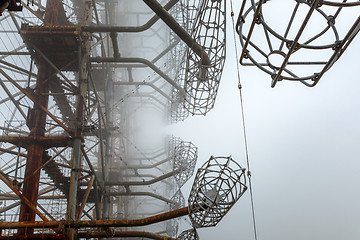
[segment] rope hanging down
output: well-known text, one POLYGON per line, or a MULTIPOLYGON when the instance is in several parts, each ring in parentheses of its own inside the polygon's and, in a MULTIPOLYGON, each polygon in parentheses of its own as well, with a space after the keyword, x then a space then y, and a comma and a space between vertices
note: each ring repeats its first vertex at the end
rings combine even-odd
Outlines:
POLYGON ((239 64, 239 60, 238 51, 235 32, 235 26, 233 4, 232 0, 230 0, 231 12, 232 25, 233 29, 233 33, 235 52, 237 71, 238 85, 240 100, 241 115, 242 117, 243 132, 245 148, 246 158, 247 170, 248 168, 247 174, 249 182, 249 187, 251 203, 252 218, 253 224, 254 235, 254 239, 257 240, 257 232, 255 214, 254 201, 252 187, 250 166, 249 155, 247 137, 245 122, 244 108, 243 105, 242 87, 241 82, 239 64))

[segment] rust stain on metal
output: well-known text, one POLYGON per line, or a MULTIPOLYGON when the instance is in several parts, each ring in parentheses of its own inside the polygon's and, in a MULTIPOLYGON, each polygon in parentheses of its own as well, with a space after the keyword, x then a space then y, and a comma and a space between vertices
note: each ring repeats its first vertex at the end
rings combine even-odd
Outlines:
POLYGON ((177 239, 149 232, 141 231, 122 231, 114 232, 113 235, 109 236, 106 232, 98 232, 94 231, 96 232, 89 232, 91 233, 83 232, 78 233, 78 237, 81 238, 108 238, 106 237, 116 238, 123 237, 121 238, 138 237, 159 240, 175 240, 177 239))
POLYGON ((125 220, 101 220, 79 221, 80 222, 73 221, 69 221, 63 222, 59 221, 35 222, 0 222, 0 228, 4 229, 8 229, 41 228, 58 228, 61 224, 69 228, 78 228, 76 229, 84 228, 107 227, 131 227, 151 225, 152 224, 188 215, 188 207, 184 207, 179 209, 160 214, 153 216, 141 219, 125 220))
MULTIPOLYGON (((35 94, 40 94, 36 95, 34 105, 31 116, 28 120, 28 125, 31 126, 30 136, 44 136, 46 120, 46 113, 40 110, 39 104, 43 106, 47 107, 48 103, 48 95, 39 95, 42 93, 49 93, 49 83, 48 79, 53 71, 43 62, 39 67, 35 94)), ((32 205, 37 206, 38 192, 40 177, 40 171, 34 174, 35 171, 40 168, 45 148, 43 143, 34 141, 27 147, 27 156, 25 172, 25 180, 23 184, 23 196, 30 201, 32 205), (31 175, 33 177, 27 177, 31 175)), ((31 222, 35 221, 35 213, 26 203, 22 201, 20 211, 19 222, 31 222)), ((19 230, 19 235, 26 234, 33 234, 33 229, 29 228, 24 230, 19 230)))

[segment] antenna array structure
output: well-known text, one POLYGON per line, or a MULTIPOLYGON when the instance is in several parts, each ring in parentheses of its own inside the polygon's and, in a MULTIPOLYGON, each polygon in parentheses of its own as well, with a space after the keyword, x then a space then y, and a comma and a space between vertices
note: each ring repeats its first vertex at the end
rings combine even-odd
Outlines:
POLYGON ((189 216, 194 227, 214 226, 243 194, 246 188, 243 176, 244 170, 229 158, 213 157, 198 171, 188 203, 185 207, 185 199, 180 189, 193 174, 198 156, 198 149, 193 143, 174 137, 168 137, 163 131, 164 124, 181 121, 190 115, 204 115, 213 108, 225 59, 225 1, 193 0, 145 1, 105 0, 36 0, 25 2, 16 0, 0 1, 0 86, 0 171, 1 229, 0 239, 68 239, 97 238, 176 239, 199 239, 195 228, 180 234, 179 217, 189 216))

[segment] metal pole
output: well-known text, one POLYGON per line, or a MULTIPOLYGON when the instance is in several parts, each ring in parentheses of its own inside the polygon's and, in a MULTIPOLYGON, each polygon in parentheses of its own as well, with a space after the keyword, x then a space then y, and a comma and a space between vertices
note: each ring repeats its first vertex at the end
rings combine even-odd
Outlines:
POLYGON ((139 231, 119 231, 109 235, 109 233, 105 232, 93 232, 87 233, 89 232, 84 232, 78 233, 78 237, 81 238, 87 238, 85 239, 92 238, 100 238, 98 237, 107 238, 134 238, 132 237, 145 238, 159 240, 166 240, 164 239, 171 240, 175 240, 177 239, 149 232, 139 231))
POLYGON ((155 0, 143 0, 164 22, 167 25, 184 41, 186 45, 194 51, 194 53, 198 55, 201 59, 201 64, 204 65, 210 65, 210 60, 208 55, 201 46, 197 43, 196 42, 186 30, 182 28, 176 20, 155 0))
MULTIPOLYGON (((34 100, 34 106, 28 119, 28 125, 31 130, 30 132, 30 136, 44 136, 46 121, 46 113, 41 109, 40 105, 47 108, 49 96, 45 93, 49 93, 49 83, 48 78, 52 75, 53 71, 42 59, 38 63, 38 72, 34 100)), ((35 206, 37 205, 40 176, 40 171, 35 174, 32 173, 40 167, 45 149, 43 144, 34 141, 27 148, 28 151, 25 172, 25 179, 23 187, 23 196, 30 201, 31 204, 35 206), (27 177, 33 175, 30 179, 27 177)), ((23 201, 21 202, 19 221, 21 222, 26 221, 35 221, 35 212, 23 201)), ((33 234, 34 229, 30 228, 18 230, 20 235, 26 235, 33 234)))
POLYGON ((79 229, 84 228, 109 227, 132 227, 145 226, 153 224, 188 215, 188 207, 184 207, 179 209, 160 214, 145 218, 141 219, 125 220, 100 220, 78 221, 49 221, 45 222, 41 221, 33 222, 0 222, 0 229, 12 229, 41 228, 57 228, 61 225, 66 227, 79 229))
MULTIPOLYGON (((79 48, 79 81, 78 86, 79 90, 79 94, 77 97, 76 120, 75 127, 73 135, 74 140, 73 141, 72 166, 70 181, 69 200, 68 204, 67 217, 68 220, 76 220, 77 210, 77 203, 78 205, 77 196, 78 186, 80 174, 81 164, 81 159, 82 131, 84 120, 85 98, 87 93, 88 71, 88 57, 90 48, 89 41, 89 36, 84 33, 84 37, 83 44, 79 48)), ((92 10, 91 1, 85 0, 84 20, 83 24, 88 25, 91 23, 91 14, 92 10)), ((70 229, 68 236, 70 240, 74 239, 75 229, 70 229)))
POLYGON ((137 186, 150 185, 154 183, 158 182, 173 176, 178 173, 180 172, 178 171, 173 171, 155 178, 151 180, 145 181, 113 181, 105 182, 105 185, 116 186, 114 185, 131 186, 137 186))
POLYGON ((110 62, 129 63, 141 63, 146 65, 156 72, 157 73, 175 88, 180 91, 181 94, 184 95, 184 89, 179 86, 176 82, 163 72, 154 64, 148 60, 143 58, 115 58, 97 57, 94 57, 90 58, 91 63, 92 62, 99 62, 97 63, 104 62, 110 62))

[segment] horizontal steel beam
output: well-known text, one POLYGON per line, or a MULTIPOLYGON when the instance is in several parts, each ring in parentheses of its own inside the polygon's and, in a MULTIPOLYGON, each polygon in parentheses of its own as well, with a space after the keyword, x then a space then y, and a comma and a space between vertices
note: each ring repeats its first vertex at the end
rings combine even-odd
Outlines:
MULTIPOLYGON (((14 194, 2 193, 4 194, 0 194, 0 200, 16 200, 21 199, 20 197, 15 194, 14 194)), ((66 196, 60 195, 54 196, 48 195, 50 196, 39 196, 38 199, 52 199, 50 200, 59 199, 66 199, 66 196)))
MULTIPOLYGON (((90 32, 141 32, 149 29, 159 20, 159 16, 155 15, 147 22, 143 25, 139 26, 103 26, 105 25, 97 26, 83 26, 81 27, 83 31, 90 32)), ((169 10, 180 0, 170 0, 164 7, 164 9, 169 10)))
MULTIPOLYGON (((81 26, 82 27, 74 26, 43 26, 40 28, 44 29, 62 31, 76 31, 80 28, 82 31, 94 33, 95 32, 99 33, 114 32, 132 32, 134 33, 141 32, 145 31, 149 29, 160 19, 159 16, 155 15, 147 22, 143 25, 139 26, 117 26, 101 25, 81 26)), ((170 0, 164 7, 165 10, 169 10, 180 0, 170 0)))
POLYGON ((160 195, 150 192, 112 192, 108 195, 113 196, 147 196, 155 198, 171 204, 173 204, 177 206, 179 205, 179 203, 170 199, 164 197, 160 195))
POLYGON ((91 62, 95 62, 99 63, 106 62, 126 63, 141 63, 146 65, 156 72, 158 74, 163 78, 175 88, 180 91, 181 94, 184 95, 184 89, 179 86, 176 82, 163 72, 154 64, 148 60, 143 58, 118 58, 100 57, 91 57, 90 60, 91 62))
POLYGON ((146 185, 150 185, 157 182, 161 181, 175 175, 179 171, 173 171, 168 173, 150 180, 144 181, 113 181, 105 182, 105 185, 112 186, 120 186, 118 185, 127 186, 135 186, 146 185))
POLYGON ((50 221, 20 222, 0 222, 0 229, 8 229, 31 228, 38 228, 42 229, 49 228, 58 228, 61 226, 68 228, 75 228, 79 229, 84 228, 112 227, 131 227, 144 226, 153 224, 188 215, 188 207, 184 207, 179 209, 160 214, 145 218, 141 219, 127 220, 100 220, 78 221, 50 221))
POLYGON ((69 239, 65 236, 65 234, 46 233, 45 233, 42 233, 38 234, 27 234, 26 236, 22 235, 16 235, 8 236, 4 234, 4 236, 0 236, 0 240, 6 240, 10 239, 15 240, 25 240, 23 239, 30 240, 40 240, 38 239, 47 240, 65 240, 69 239))
POLYGON ((121 166, 121 169, 148 169, 153 168, 162 164, 168 162, 172 159, 174 158, 172 157, 168 157, 170 158, 166 158, 153 164, 147 165, 143 164, 137 165, 127 165, 121 166))
POLYGON ((80 232, 76 235, 80 238, 87 238, 85 239, 92 238, 121 238, 119 237, 126 238, 134 238, 132 237, 145 238, 159 240, 165 240, 163 239, 171 240, 175 240, 177 239, 149 232, 139 231, 121 231, 113 232, 115 233, 109 235, 109 233, 104 231, 100 232, 95 231, 93 232, 80 232))
POLYGON ((0 55, 7 55, 5 56, 12 55, 30 55, 30 52, 0 52, 0 55))
POLYGON ((159 93, 164 97, 170 101, 172 100, 171 97, 164 92, 159 88, 152 83, 144 82, 115 82, 114 85, 123 86, 138 86, 143 85, 148 86, 152 88, 159 93))
POLYGON ((208 55, 204 50, 186 30, 180 26, 180 24, 162 7, 160 3, 159 3, 155 0, 143 0, 164 22, 167 26, 168 25, 179 38, 184 41, 185 44, 196 54, 201 58, 201 64, 204 65, 210 65, 210 60, 208 55))
POLYGON ((65 147, 69 145, 71 140, 72 139, 66 136, 3 136, 1 137, 0 138, 0 142, 6 142, 11 143, 18 146, 25 147, 25 148, 30 144, 34 142, 38 142, 43 145, 47 148, 56 147, 65 147))

